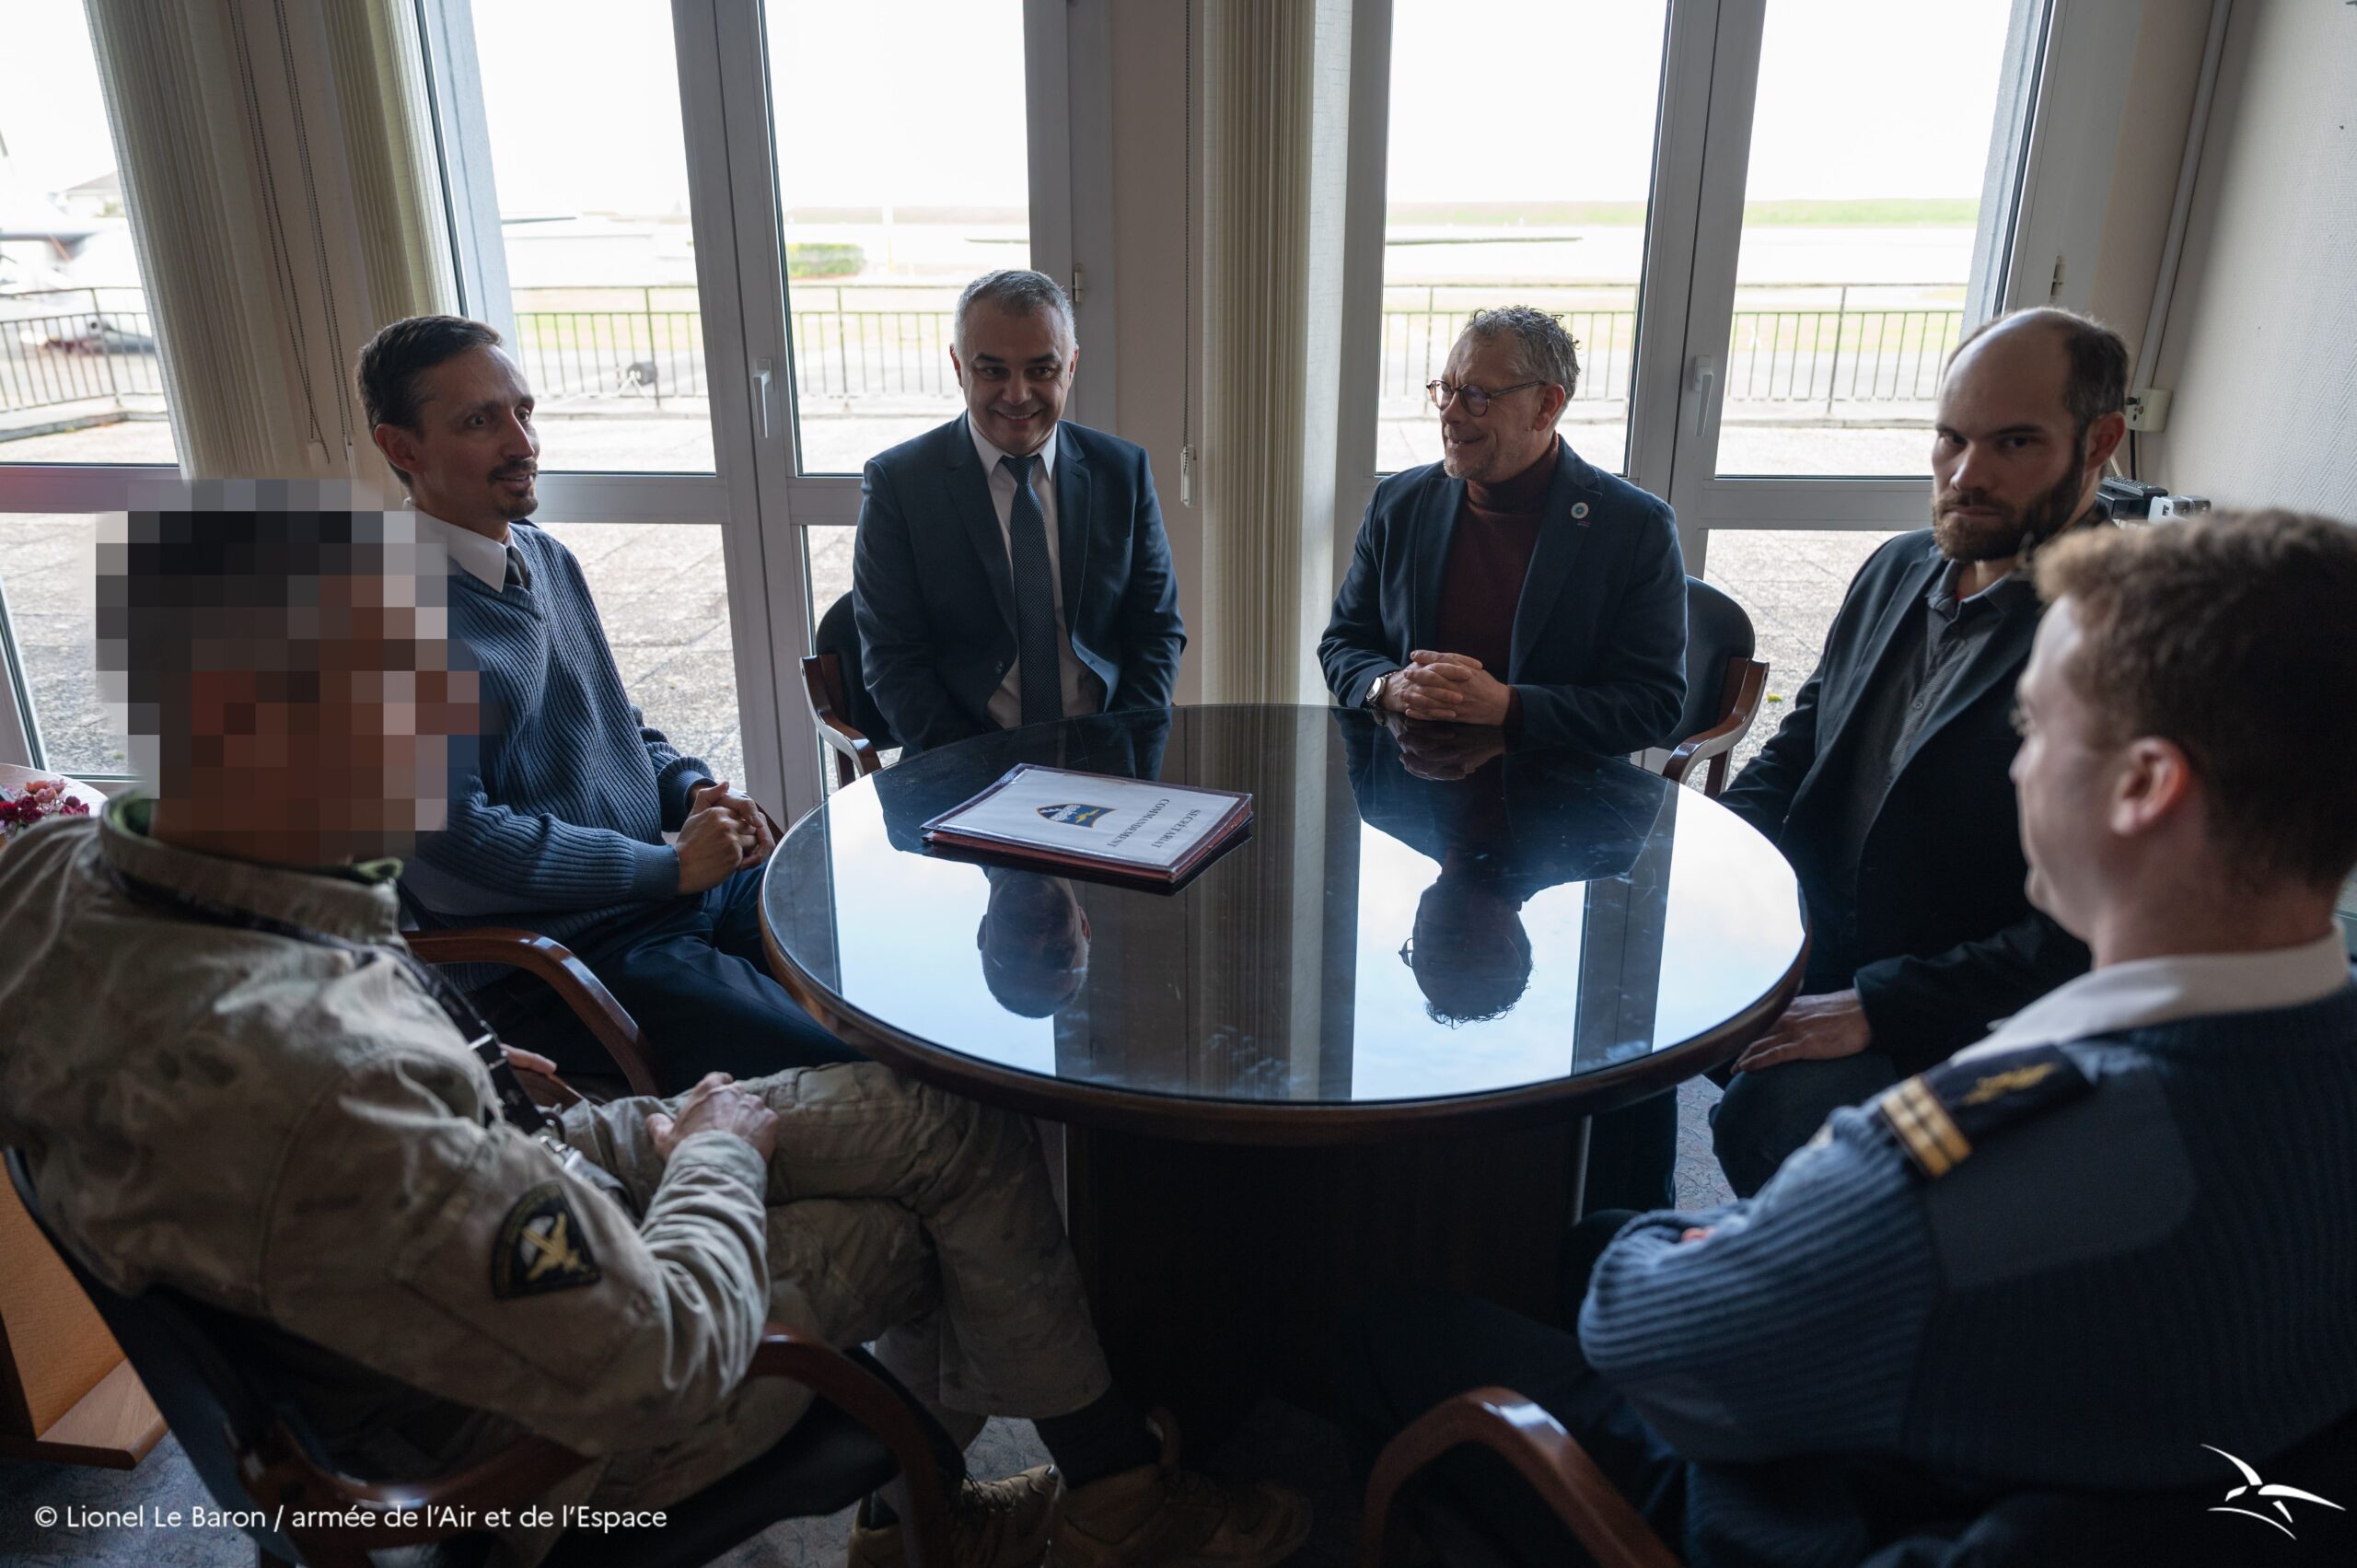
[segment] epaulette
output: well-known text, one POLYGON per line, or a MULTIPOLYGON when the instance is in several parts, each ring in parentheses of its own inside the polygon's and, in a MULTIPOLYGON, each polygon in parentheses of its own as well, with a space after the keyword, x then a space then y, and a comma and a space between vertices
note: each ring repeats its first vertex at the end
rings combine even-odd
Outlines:
POLYGON ((2084 1073, 2055 1045, 2042 1045, 1958 1063, 1948 1063, 1904 1081, 1880 1096, 1874 1104, 1910 1163, 1927 1179, 1937 1179, 1969 1156, 1978 1141, 2036 1112, 2073 1100, 2094 1087, 2084 1073))

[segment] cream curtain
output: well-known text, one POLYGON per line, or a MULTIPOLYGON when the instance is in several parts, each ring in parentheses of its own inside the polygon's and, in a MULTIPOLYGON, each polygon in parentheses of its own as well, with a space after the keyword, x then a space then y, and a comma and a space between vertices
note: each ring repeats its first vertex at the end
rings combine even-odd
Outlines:
POLYGON ((457 311, 459 294, 416 8, 405 0, 336 0, 327 7, 329 38, 368 292, 376 318, 368 330, 408 315, 457 311))
POLYGON ((1333 536, 1350 60, 1351 8, 1346 0, 1212 0, 1205 13, 1205 569, 1203 667, 1206 702, 1322 702, 1313 647, 1329 611, 1333 536))
POLYGON ((361 424, 351 368, 358 348, 383 319, 455 303, 412 12, 394 0, 344 0, 314 8, 252 0, 89 0, 87 10, 132 228, 157 337, 167 401, 186 478, 376 478, 382 472, 361 424))

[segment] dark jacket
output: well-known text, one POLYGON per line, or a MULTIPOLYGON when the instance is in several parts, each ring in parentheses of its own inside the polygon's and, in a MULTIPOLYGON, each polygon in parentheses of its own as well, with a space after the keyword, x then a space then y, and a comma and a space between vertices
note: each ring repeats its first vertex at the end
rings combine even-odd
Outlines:
MULTIPOLYGON (((1898 770, 1862 845, 1855 886, 1855 983, 1870 1022, 1874 1044, 1911 1074, 1982 1037, 1989 1028, 2089 967, 2087 948, 2029 904, 2010 767, 2019 741, 2012 724, 2013 698, 2042 611, 2034 597, 2014 602, 1931 715, 1898 770)), ((1840 810, 1858 705, 1906 616, 1918 615, 1945 564, 1927 528, 1891 539, 1862 566, 1836 616, 1817 670, 1801 689, 1781 727, 1726 792, 1722 802, 1780 846, 1814 904, 1828 896, 1825 841, 1831 812, 1840 810)), ((1836 987, 1813 969, 1810 984, 1836 987)))
POLYGON ((1351 784, 1360 819, 1440 864, 1457 851, 1520 902, 1550 887, 1626 876, 1648 844, 1667 834, 1662 785, 1629 768, 1560 751, 1511 750, 1464 779, 1434 782, 1408 772, 1397 742, 1384 725, 1363 714, 1340 714, 1351 784))
MULTIPOLYGON (((865 682, 896 738, 911 752, 996 729, 986 705, 1017 656, 1015 601, 1008 550, 964 414, 883 453, 865 465, 854 557, 854 603, 865 682)), ((1060 587, 1073 651, 1104 685, 1107 711, 1168 706, 1185 642, 1170 555, 1145 452, 1134 444, 1065 421, 1059 427, 1055 469, 1060 587)))
MULTIPOLYGON (((1514 621, 1511 666, 1502 678, 1520 693, 1522 742, 1534 746, 1574 746, 1603 753, 1627 753, 1664 742, 1677 724, 1685 693, 1686 586, 1673 514, 1662 500, 1594 468, 1561 443, 1556 475, 1514 621)), ((1467 485, 1434 464, 1394 475, 1377 487, 1361 525, 1353 558, 1318 650, 1329 688, 1345 707, 1362 706, 1375 676, 1403 667, 1413 650, 1434 648, 1443 575, 1467 485)))

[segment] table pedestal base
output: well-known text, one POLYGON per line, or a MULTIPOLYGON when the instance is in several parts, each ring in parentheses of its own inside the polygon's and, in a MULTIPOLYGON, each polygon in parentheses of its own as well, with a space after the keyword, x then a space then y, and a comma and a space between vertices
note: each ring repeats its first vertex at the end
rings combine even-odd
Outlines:
POLYGON ((1380 1283, 1411 1281, 1447 1285, 1550 1321, 1557 1315, 1557 1247, 1578 1211, 1585 1119, 1533 1130, 1331 1148, 1254 1147, 1179 1143, 1074 1127, 1066 1131, 1067 1205, 1072 1238, 1116 1382, 1142 1403, 1169 1405, 1193 1446, 1213 1443, 1266 1394, 1331 1414, 1329 1363, 1339 1317, 1361 1293, 1380 1283))

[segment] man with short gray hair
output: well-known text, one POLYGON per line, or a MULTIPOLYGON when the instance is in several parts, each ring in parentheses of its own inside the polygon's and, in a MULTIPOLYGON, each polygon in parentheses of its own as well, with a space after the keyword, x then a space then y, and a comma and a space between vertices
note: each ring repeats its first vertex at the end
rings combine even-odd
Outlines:
MULTIPOLYGON (((1371 500, 1318 653, 1329 689, 1342 705, 1373 709, 1395 727, 1407 749, 1465 754, 1488 726, 1491 747, 1569 747, 1613 755, 1670 741, 1685 697, 1686 592, 1682 558, 1669 505, 1581 459, 1555 430, 1579 378, 1575 344, 1555 316, 1526 306, 1476 312, 1428 391, 1442 418, 1444 460, 1384 480, 1371 500)), ((1672 1201, 1676 1099, 1664 1094, 1597 1119, 1591 1139, 1589 1204, 1653 1207, 1672 1201)), ((1453 977, 1419 972, 1427 988, 1453 977)))
POLYGON ((1032 270, 997 270, 973 281, 958 302, 950 356, 968 405, 965 414, 881 454, 866 464, 854 559, 854 604, 865 681, 898 742, 911 752, 992 731, 1107 711, 1168 706, 1185 642, 1170 556, 1146 455, 1138 446, 1061 419, 1078 361, 1072 307, 1055 280, 1032 270))
POLYGON ((1341 703, 1394 716, 1500 726, 1510 740, 1624 754, 1668 740, 1685 694, 1686 588, 1673 517, 1668 505, 1582 459, 1555 431, 1579 377, 1574 343, 1553 315, 1524 306, 1476 312, 1428 392, 1442 416, 1444 460, 1395 475, 1376 488, 1318 653, 1329 687, 1341 703))

